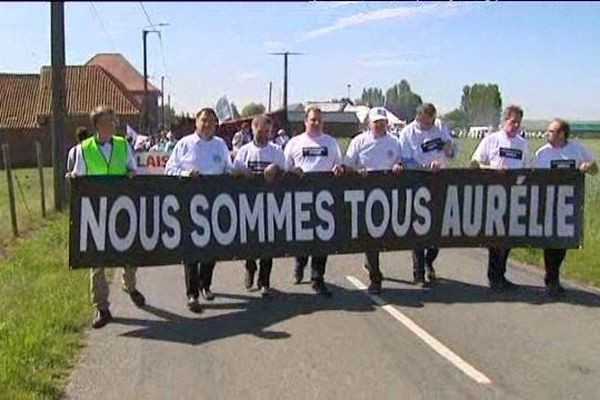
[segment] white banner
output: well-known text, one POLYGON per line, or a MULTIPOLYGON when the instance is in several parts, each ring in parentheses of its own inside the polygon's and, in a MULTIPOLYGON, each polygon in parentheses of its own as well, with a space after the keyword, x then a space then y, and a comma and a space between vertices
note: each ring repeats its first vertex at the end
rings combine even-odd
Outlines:
POLYGON ((147 152, 139 152, 134 154, 136 159, 137 167, 137 173, 140 175, 163 175, 165 167, 170 155, 168 152, 149 151, 147 152))

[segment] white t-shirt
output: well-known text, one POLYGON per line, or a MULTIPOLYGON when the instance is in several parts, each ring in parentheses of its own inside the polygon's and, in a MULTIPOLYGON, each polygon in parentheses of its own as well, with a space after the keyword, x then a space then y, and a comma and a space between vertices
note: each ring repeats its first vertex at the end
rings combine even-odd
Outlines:
POLYGON ((285 147, 284 153, 287 170, 298 166, 304 172, 323 172, 332 171, 334 166, 342 163, 341 150, 336 140, 329 135, 322 133, 315 136, 311 136, 305 132, 292 138, 285 147))
POLYGON ((526 140, 518 134, 514 137, 510 137, 502 130, 489 134, 481 140, 471 159, 480 162, 487 162, 492 169, 508 169, 527 168, 529 163, 528 160, 528 145, 526 140))
POLYGON ((452 142, 452 138, 447 131, 434 124, 429 130, 423 130, 417 122, 413 121, 400 131, 399 139, 402 152, 402 158, 405 160, 412 160, 420 167, 429 168, 432 161, 438 161, 443 169, 448 166, 449 160, 443 150, 444 142, 452 142))
POLYGON ((193 170, 197 171, 202 175, 216 175, 228 173, 232 168, 232 164, 228 148, 224 140, 217 136, 213 136, 207 140, 201 138, 197 133, 193 133, 184 137, 178 141, 173 150, 165 167, 165 175, 180 175, 188 173, 193 170))
POLYGON ((377 170, 391 170, 394 165, 401 161, 401 151, 399 141, 389 133, 376 138, 372 132, 368 131, 360 134, 352 139, 347 150, 345 164, 353 168, 364 168, 368 171, 377 170))
MULTIPOLYGON (((72 171, 71 172, 77 176, 83 176, 87 175, 87 168, 85 160, 83 156, 83 152, 80 143, 74 149, 75 155, 75 159, 72 171)), ((136 171, 137 165, 130 145, 128 144, 126 145, 127 151, 127 171, 136 171)), ((112 151, 112 139, 103 144, 98 142, 98 146, 105 159, 106 160, 110 160, 112 151)))
POLYGON ((74 169, 75 162, 76 156, 76 151, 77 145, 72 147, 71 147, 68 153, 66 171, 67 173, 71 173, 74 169))
POLYGON ((537 150, 535 154, 534 163, 534 168, 567 168, 578 169, 583 162, 592 162, 594 157, 580 144, 572 140, 568 140, 564 147, 558 148, 553 147, 549 142, 537 150))
POLYGON ((283 151, 280 147, 270 142, 261 147, 253 141, 240 148, 236 155, 233 168, 238 169, 248 168, 255 173, 261 173, 271 164, 275 164, 284 170, 285 166, 285 163, 283 151))

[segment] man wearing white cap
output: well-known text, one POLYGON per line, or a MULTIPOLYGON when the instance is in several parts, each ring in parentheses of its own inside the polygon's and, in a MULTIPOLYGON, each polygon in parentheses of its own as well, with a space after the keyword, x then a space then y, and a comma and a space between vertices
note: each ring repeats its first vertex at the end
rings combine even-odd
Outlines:
MULTIPOLYGON (((399 141, 388 132, 388 118, 386 110, 380 106, 370 109, 369 116, 369 130, 360 134, 353 138, 349 145, 346 156, 345 166, 365 175, 370 171, 392 171, 396 174, 400 173, 403 168, 401 161, 402 154, 399 141)), ((369 273, 370 280, 369 293, 377 294, 381 292, 382 275, 379 266, 379 251, 366 251, 365 256, 365 266, 369 273)))
MULTIPOLYGON (((456 150, 448 131, 442 129, 435 123, 437 111, 432 103, 423 103, 417 110, 415 120, 406 126, 400 133, 399 139, 403 154, 403 162, 406 166, 419 169, 436 170, 447 167, 450 159, 455 156, 456 150)), ((434 283, 436 279, 433 263, 439 253, 439 249, 435 247, 417 248, 412 251, 414 284, 426 287, 425 276, 426 271, 428 283, 434 283)))

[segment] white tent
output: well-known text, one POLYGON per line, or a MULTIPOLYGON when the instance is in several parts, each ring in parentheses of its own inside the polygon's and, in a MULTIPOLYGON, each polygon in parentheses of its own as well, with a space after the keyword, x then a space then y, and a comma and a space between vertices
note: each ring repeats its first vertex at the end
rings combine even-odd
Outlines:
MULTIPOLYGON (((361 124, 368 122, 368 116, 370 109, 369 107, 361 105, 357 106, 347 105, 344 110, 346 112, 354 112, 358 119, 361 124)), ((388 120, 389 125, 404 125, 407 123, 401 120, 390 111, 386 109, 388 120)))

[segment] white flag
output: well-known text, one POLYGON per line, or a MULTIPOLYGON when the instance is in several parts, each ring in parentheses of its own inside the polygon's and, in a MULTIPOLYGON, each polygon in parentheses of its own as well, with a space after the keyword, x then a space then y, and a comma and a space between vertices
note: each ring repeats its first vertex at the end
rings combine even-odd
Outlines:
POLYGON ((126 137, 129 138, 131 137, 132 139, 132 143, 135 143, 138 136, 138 134, 128 123, 126 126, 126 137))
POLYGON ((215 105, 215 111, 220 121, 225 121, 234 119, 234 116, 232 112, 231 107, 228 101, 226 96, 222 96, 222 97, 218 99, 215 105))

